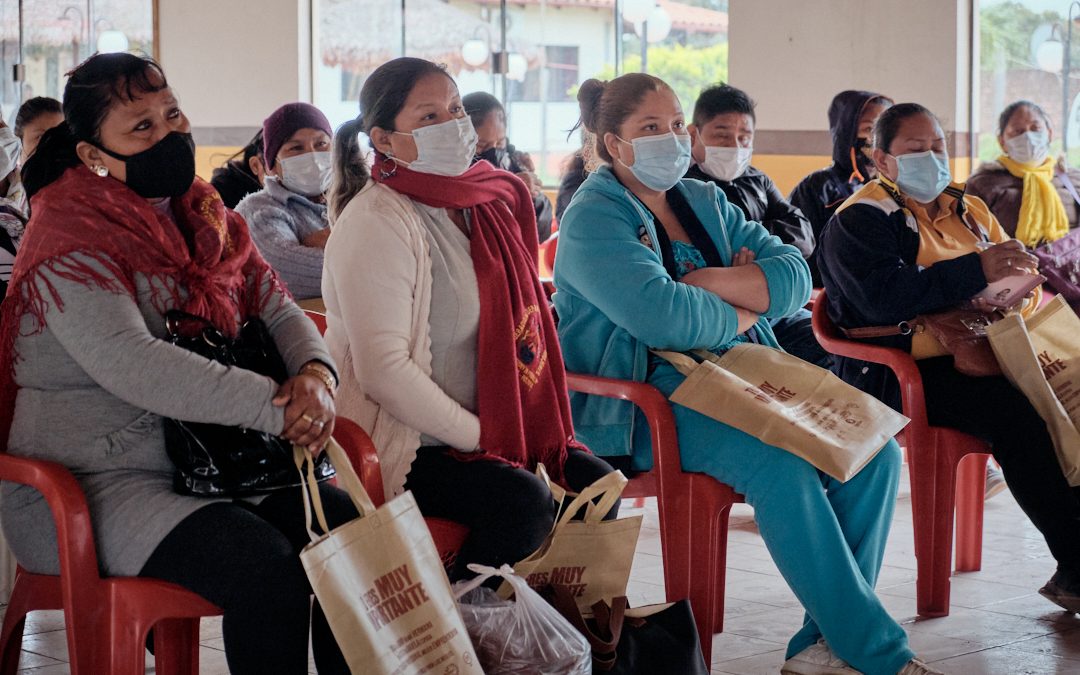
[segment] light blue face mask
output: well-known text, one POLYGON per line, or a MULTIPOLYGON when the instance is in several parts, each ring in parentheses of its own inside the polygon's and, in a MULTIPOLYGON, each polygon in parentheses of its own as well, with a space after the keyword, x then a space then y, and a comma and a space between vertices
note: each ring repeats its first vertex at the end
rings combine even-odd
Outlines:
POLYGON ((929 203, 935 200, 951 182, 951 175, 946 154, 928 151, 895 156, 898 169, 896 183, 902 192, 921 203, 929 203))
POLYGON ((638 137, 629 142, 616 136, 619 140, 632 146, 634 154, 634 164, 629 166, 623 163, 643 185, 653 190, 666 191, 674 186, 685 174, 691 162, 691 142, 688 134, 675 135, 672 131, 666 134, 638 137))

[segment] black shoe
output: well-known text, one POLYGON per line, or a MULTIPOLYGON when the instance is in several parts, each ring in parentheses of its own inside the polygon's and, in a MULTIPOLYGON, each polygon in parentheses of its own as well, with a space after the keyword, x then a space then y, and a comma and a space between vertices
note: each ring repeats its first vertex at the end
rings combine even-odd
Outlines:
POLYGON ((1071 613, 1080 613, 1080 585, 1070 580, 1059 569, 1046 584, 1039 590, 1039 594, 1071 613))

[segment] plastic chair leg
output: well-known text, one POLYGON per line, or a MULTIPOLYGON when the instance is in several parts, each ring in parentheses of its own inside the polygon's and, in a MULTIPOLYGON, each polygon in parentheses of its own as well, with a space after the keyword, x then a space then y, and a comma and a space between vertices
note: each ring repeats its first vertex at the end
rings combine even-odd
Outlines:
POLYGON ((961 460, 958 470, 956 493, 956 559, 955 566, 957 571, 977 571, 981 569, 981 561, 983 530, 983 515, 985 500, 985 486, 986 468, 989 455, 978 453, 970 453, 961 460))
POLYGON ((14 675, 18 669, 26 617, 28 613, 28 594, 24 585, 20 585, 17 580, 6 610, 0 635, 0 675, 14 675))
POLYGON ((714 606, 712 624, 712 630, 714 634, 723 633, 726 583, 726 567, 729 520, 731 505, 730 503, 720 510, 717 519, 716 533, 713 543, 715 552, 712 557, 714 562, 713 581, 714 606))
POLYGON ((191 675, 199 672, 199 619, 166 619, 157 623, 154 628, 155 675, 191 675))
POLYGON ((706 664, 711 664, 711 651, 716 612, 716 599, 721 590, 716 587, 716 571, 718 563, 717 545, 719 514, 716 510, 701 509, 692 514, 688 521, 692 534, 692 551, 697 554, 690 559, 688 586, 690 591, 681 597, 668 592, 668 602, 685 597, 689 598, 699 636, 702 651, 706 664))
POLYGON ((929 506, 932 510, 929 519, 932 523, 929 555, 924 554, 918 561, 917 610, 920 615, 929 617, 948 616, 951 583, 953 534, 957 465, 943 448, 937 448, 936 471, 933 478, 934 494, 929 506))

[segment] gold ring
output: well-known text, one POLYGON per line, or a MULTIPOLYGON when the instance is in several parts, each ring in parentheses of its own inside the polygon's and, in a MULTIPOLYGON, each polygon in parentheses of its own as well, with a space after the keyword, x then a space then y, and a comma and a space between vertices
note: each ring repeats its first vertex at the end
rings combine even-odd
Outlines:
POLYGON ((300 416, 308 422, 313 425, 317 425, 321 427, 325 426, 325 422, 321 421, 322 420, 318 420, 305 413, 300 416))

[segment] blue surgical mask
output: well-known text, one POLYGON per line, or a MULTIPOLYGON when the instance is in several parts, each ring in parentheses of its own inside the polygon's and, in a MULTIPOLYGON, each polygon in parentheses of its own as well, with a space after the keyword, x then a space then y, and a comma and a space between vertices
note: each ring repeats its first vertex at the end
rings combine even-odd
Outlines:
POLYGON ((921 203, 929 203, 935 200, 951 182, 951 175, 946 154, 928 151, 895 156, 898 169, 896 183, 902 192, 921 203))
POLYGON ((685 174, 691 162, 691 142, 688 134, 677 134, 670 132, 666 134, 638 137, 629 142, 616 136, 619 140, 632 146, 634 153, 634 164, 629 166, 623 163, 643 185, 653 190, 666 191, 674 186, 685 174))

